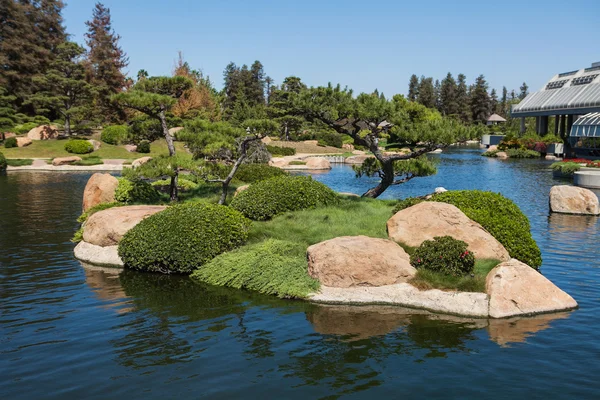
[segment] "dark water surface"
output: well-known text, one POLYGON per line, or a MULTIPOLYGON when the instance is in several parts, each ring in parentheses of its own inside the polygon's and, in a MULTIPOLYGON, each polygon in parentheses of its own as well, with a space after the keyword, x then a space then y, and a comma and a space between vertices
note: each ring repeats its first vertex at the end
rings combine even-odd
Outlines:
MULTIPOLYGON (((548 192, 554 183, 546 161, 503 161, 479 157, 480 150, 451 150, 439 156, 441 162, 437 176, 416 179, 385 194, 390 198, 429 193, 437 186, 453 189, 482 189, 498 191, 515 201, 531 219, 533 234, 543 252, 543 273, 575 298, 581 307, 573 312, 539 316, 535 318, 488 321, 446 317, 392 307, 356 307, 320 306, 284 301, 240 291, 197 285, 185 278, 152 275, 83 266, 73 259, 70 238, 77 227, 75 220, 81 209, 81 195, 89 174, 12 172, 0 179, 0 398, 17 399, 249 398, 370 398, 377 396, 420 398, 600 398, 600 254, 597 218, 548 214, 548 192)), ((355 180, 349 167, 335 167, 331 172, 314 176, 339 191, 362 193, 373 183, 367 179, 355 180)))

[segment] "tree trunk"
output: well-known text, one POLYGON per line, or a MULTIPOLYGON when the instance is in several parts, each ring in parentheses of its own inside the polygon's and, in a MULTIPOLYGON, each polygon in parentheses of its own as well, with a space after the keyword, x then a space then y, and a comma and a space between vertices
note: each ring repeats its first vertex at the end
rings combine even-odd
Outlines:
POLYGON ((178 172, 176 169, 175 174, 175 175, 171 177, 170 188, 170 201, 173 202, 177 202, 178 200, 178 172))
MULTIPOLYGON (((160 120, 164 136, 166 141, 170 156, 174 157, 176 153, 173 138, 170 134, 166 120, 166 114, 164 108, 158 115, 160 120)), ((178 190, 177 186, 178 182, 178 170, 175 165, 173 168, 173 176, 171 177, 170 188, 170 199, 172 203, 178 201, 178 190)))
POLYGON ((67 113, 65 116, 65 135, 70 137, 71 135, 71 124, 70 117, 67 113))
POLYGON ((231 171, 228 175, 222 182, 222 193, 220 198, 218 204, 221 205, 225 204, 226 199, 229 185, 231 181, 235 175, 239 167, 242 163, 246 157, 248 144, 252 141, 260 139, 257 137, 253 137, 249 138, 245 138, 240 145, 240 155, 234 164, 231 171))
POLYGON ((382 174, 380 183, 375 187, 370 189, 361 196, 363 197, 376 198, 382 194, 387 188, 393 184, 394 178, 394 174, 393 161, 386 158, 381 158, 377 157, 380 162, 382 166, 382 174))

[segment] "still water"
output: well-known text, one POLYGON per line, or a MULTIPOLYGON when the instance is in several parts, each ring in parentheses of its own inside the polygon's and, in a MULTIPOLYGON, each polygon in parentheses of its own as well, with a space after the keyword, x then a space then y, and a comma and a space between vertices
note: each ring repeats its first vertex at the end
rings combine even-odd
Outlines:
MULTIPOLYGON (((437 186, 453 189, 482 189, 500 192, 515 201, 530 218, 533 234, 543 252, 543 273, 575 298, 581 307, 573 312, 539 316, 534 318, 490 321, 447 317, 392 307, 356 307, 320 306, 281 300, 241 291, 197 285, 183 277, 153 275, 84 266, 72 258, 73 244, 68 241, 77 227, 75 220, 81 209, 81 195, 89 174, 12 172, 0 179, 0 397, 8 399, 261 398, 370 398, 377 396, 420 398, 542 398, 563 399, 600 398, 600 254, 597 218, 548 214, 548 193, 554 182, 545 161, 503 161, 479 157, 480 150, 456 149, 440 154, 439 174, 392 188, 385 197, 398 198, 429 193, 437 186)), ((339 191, 361 193, 374 183, 367 178, 356 180, 351 169, 342 165, 314 177, 339 191)))

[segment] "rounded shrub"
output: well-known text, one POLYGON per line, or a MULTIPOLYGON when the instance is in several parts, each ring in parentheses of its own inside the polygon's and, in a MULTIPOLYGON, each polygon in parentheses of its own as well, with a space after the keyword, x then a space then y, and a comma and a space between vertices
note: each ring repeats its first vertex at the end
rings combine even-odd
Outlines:
POLYGON ((9 137, 11 138, 7 138, 4 142, 4 147, 7 148, 11 148, 18 147, 17 139, 14 137, 9 137))
POLYGON ((197 203, 188 203, 173 206, 166 209, 145 219, 124 235, 119 245, 118 252, 126 267, 142 271, 168 273, 190 273, 223 252, 233 249, 243 244, 247 240, 250 223, 243 215, 229 207, 211 204, 197 203))
POLYGON ((301 176, 293 177, 283 176, 269 179, 255 183, 232 200, 231 207, 241 212, 247 217, 254 220, 267 220, 276 215, 286 212, 337 204, 338 200, 337 194, 325 185, 307 176, 301 176))
POLYGON ((150 153, 151 149, 150 146, 150 142, 146 140, 141 140, 137 146, 137 150, 135 150, 139 153, 150 153))
POLYGON ((6 170, 7 168, 7 162, 4 155, 0 152, 0 172, 2 172, 6 170))
POLYGON ((443 236, 441 237, 436 237, 432 240, 426 240, 417 248, 411 256, 410 261, 413 266, 418 269, 422 268, 428 270, 442 273, 454 276, 463 276, 472 273, 474 269, 475 259, 473 253, 467 249, 468 245, 463 241, 455 239, 450 236, 443 236))
POLYGON ((107 144, 116 145, 122 144, 126 139, 128 135, 128 127, 125 125, 114 125, 112 126, 108 126, 104 128, 101 134, 101 140, 107 144))
POLYGON ((276 167, 271 166, 264 164, 242 164, 237 171, 235 177, 236 179, 246 183, 253 183, 275 177, 287 175, 287 173, 281 169, 276 167))
POLYGON ((157 190, 149 183, 138 179, 134 180, 130 180, 126 178, 118 178, 119 183, 115 191, 115 201, 122 203, 144 203, 146 204, 158 202, 160 196, 157 190))
POLYGON ((64 147, 67 152, 77 154, 85 154, 93 152, 94 148, 92 144, 86 140, 72 139, 66 142, 64 147))

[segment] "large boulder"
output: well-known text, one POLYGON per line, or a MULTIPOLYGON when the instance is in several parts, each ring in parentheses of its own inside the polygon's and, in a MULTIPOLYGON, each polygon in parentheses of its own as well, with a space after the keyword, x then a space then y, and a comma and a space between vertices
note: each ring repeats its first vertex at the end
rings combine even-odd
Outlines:
POLYGON ((250 186, 248 183, 247 185, 243 185, 237 188, 235 192, 234 193, 234 197, 238 196, 240 193, 248 189, 250 186))
POLYGON ((168 130, 169 134, 173 137, 175 137, 177 133, 184 129, 184 127, 173 127, 168 130))
POLYGON ((416 273, 416 269, 410 265, 410 257, 398 244, 386 239, 373 238, 365 236, 348 236, 339 237, 312 245, 307 249, 308 267, 308 272, 310 276, 318 280, 324 285, 331 287, 337 287, 346 288, 356 286, 382 286, 409 281, 416 273))
POLYGON ((303 160, 305 161, 307 169, 311 169, 322 170, 331 169, 331 165, 329 161, 323 157, 309 157, 303 160))
POLYGON ((508 159, 509 157, 507 153, 505 152, 500 152, 496 153, 496 158, 501 159, 508 159))
POLYGON ((280 157, 275 157, 271 159, 268 164, 271 166, 272 166, 280 168, 288 166, 289 162, 285 159, 280 157))
POLYGON ((599 215, 600 213, 600 207, 598 197, 590 190, 580 187, 565 185, 560 185, 558 186, 553 186, 550 192, 549 198, 550 200, 550 208, 552 212, 572 214, 599 215))
POLYGON ((129 144, 123 146, 129 152, 136 152, 137 150, 137 145, 133 145, 129 144))
POLYGON ((362 164, 368 158, 373 157, 375 156, 369 155, 355 155, 353 156, 347 157, 344 162, 347 164, 362 164))
POLYGON ((86 140, 93 146, 93 151, 96 151, 100 149, 102 145, 102 143, 98 141, 93 139, 88 139, 90 140, 86 140))
POLYGON ((569 295, 560 289, 540 273, 527 265, 515 259, 512 259, 497 266, 489 272, 486 278, 486 292, 490 296, 489 313, 491 318, 501 318, 519 315, 534 314, 571 309, 577 307, 577 302, 569 295))
POLYGON ((267 145, 273 142, 273 140, 268 136, 266 136, 262 138, 261 141, 263 144, 267 144, 267 145))
POLYGON ((146 163, 152 159, 152 157, 146 156, 137 159, 132 162, 132 168, 136 168, 146 163))
POLYGON ((118 185, 118 179, 107 173, 94 173, 88 181, 85 187, 83 197, 83 210, 84 212, 97 205, 104 203, 110 203, 115 201, 115 192, 118 185))
POLYGON ((115 207, 97 212, 90 216, 84 225, 83 238, 85 242, 102 247, 118 245, 123 235, 144 219, 149 216, 164 210, 166 206, 154 206, 142 205, 140 206, 133 206, 115 207))
POLYGON ((32 129, 28 132, 27 137, 32 140, 41 140, 56 139, 58 136, 58 131, 56 127, 51 125, 43 125, 32 129))
POLYGON ((30 138, 26 137, 18 137, 16 138, 17 142, 17 146, 20 147, 24 147, 28 146, 32 144, 32 140, 30 138))
POLYGON ((74 257, 82 261, 96 265, 104 266, 123 267, 124 264, 118 254, 118 246, 116 245, 103 247, 91 244, 84 241, 80 241, 74 250, 74 257))
POLYGON ((69 165, 75 162, 82 161, 81 157, 75 156, 70 156, 68 157, 58 157, 53 159, 52 161, 52 165, 55 166, 69 165))
POLYGON ((342 147, 343 150, 350 151, 354 151, 355 149, 353 145, 351 144, 343 144, 342 147))
POLYGON ((498 241, 480 225, 469 218, 455 206, 447 203, 426 201, 400 211, 387 221, 387 229, 389 237, 394 240, 412 247, 418 247, 426 240, 430 240, 438 236, 449 236, 467 243, 469 250, 473 252, 476 258, 485 259, 485 258, 506 261, 510 259, 509 254, 502 244, 498 241))

